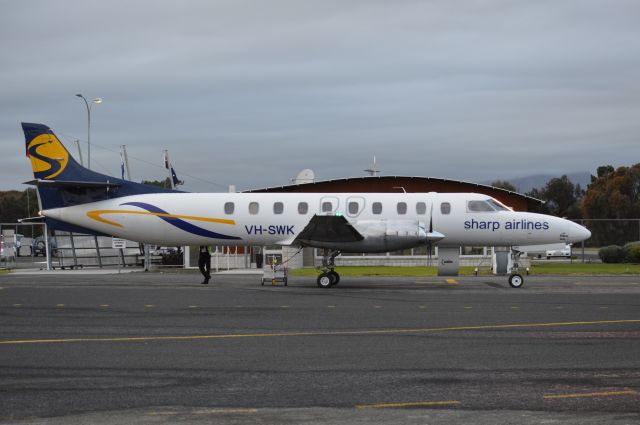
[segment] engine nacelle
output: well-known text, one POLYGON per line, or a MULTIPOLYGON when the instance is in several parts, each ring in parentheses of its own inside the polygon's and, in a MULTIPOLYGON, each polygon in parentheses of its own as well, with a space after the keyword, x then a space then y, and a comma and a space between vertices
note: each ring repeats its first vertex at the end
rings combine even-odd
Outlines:
POLYGON ((338 249, 344 252, 364 252, 377 253, 402 250, 416 247, 427 243, 427 232, 425 223, 413 220, 362 220, 353 224, 353 227, 365 238, 359 242, 331 243, 331 248, 338 249))

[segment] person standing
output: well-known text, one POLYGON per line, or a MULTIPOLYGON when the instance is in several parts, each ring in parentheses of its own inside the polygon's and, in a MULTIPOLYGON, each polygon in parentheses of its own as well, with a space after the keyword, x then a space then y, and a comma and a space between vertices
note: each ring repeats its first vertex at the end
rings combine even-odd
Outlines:
POLYGON ((200 271, 204 277, 202 284, 208 284, 211 277, 210 275, 211 263, 211 246, 199 246, 199 253, 198 266, 200 271))

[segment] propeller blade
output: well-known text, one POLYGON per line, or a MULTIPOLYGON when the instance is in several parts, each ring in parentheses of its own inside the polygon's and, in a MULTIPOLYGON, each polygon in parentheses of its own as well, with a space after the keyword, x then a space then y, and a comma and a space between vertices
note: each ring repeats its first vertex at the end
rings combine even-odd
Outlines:
POLYGON ((430 220, 428 233, 432 233, 433 231, 433 202, 431 203, 430 214, 430 220))

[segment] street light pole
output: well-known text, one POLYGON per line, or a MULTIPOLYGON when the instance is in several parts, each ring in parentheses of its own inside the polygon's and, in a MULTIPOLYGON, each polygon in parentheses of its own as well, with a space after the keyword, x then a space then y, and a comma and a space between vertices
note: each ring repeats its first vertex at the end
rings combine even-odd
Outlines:
POLYGON ((87 154, 88 167, 90 170, 91 166, 90 154, 91 152, 90 138, 91 118, 91 105, 96 104, 102 103, 102 98, 96 98, 92 100, 90 104, 85 97, 81 94, 76 94, 76 96, 82 99, 85 103, 87 111, 87 143, 88 141, 87 154))

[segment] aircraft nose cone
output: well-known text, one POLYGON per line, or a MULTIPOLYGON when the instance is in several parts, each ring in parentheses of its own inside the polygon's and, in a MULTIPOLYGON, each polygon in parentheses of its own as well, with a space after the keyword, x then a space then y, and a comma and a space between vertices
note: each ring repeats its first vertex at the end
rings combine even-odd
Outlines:
POLYGON ((591 237, 591 233, 588 229, 583 226, 573 222, 571 222, 569 226, 569 231, 568 231, 570 242, 580 242, 587 239, 591 237))

